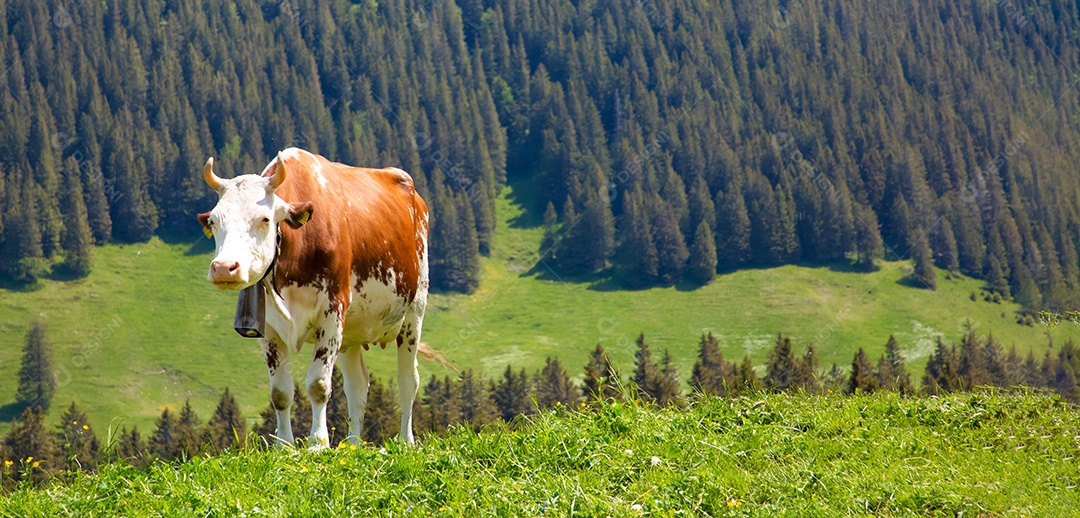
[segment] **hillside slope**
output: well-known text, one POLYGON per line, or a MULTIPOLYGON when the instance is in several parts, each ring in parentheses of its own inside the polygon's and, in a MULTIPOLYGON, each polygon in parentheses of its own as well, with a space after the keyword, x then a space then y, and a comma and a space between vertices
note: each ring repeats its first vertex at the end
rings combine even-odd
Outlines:
MULTIPOLYGON (((761 367, 778 332, 793 336, 800 347, 813 340, 825 369, 833 362, 846 367, 859 346, 875 357, 883 351, 888 334, 896 334, 918 379, 924 359, 937 336, 958 342, 961 328, 968 319, 981 333, 993 332, 1005 346, 1016 345, 1022 353, 1032 346, 1039 357, 1046 348, 1043 328, 1016 325, 1014 303, 973 302, 968 297, 982 282, 968 279, 941 282, 936 293, 903 284, 905 262, 885 262, 878 273, 856 273, 837 268, 788 266, 746 270, 721 276, 704 288, 689 290, 674 287, 632 291, 609 291, 602 282, 585 279, 562 283, 535 261, 541 229, 521 225, 522 210, 506 190, 498 200, 499 216, 491 258, 484 259, 481 289, 472 295, 432 295, 423 338, 456 365, 497 377, 508 363, 534 371, 543 365, 546 356, 558 356, 572 376, 579 376, 589 350, 600 341, 624 373, 633 369, 633 341, 641 331, 655 347, 671 349, 684 380, 690 374, 700 333, 708 330, 720 336, 725 356, 737 360, 747 353, 761 367)), ((166 243, 156 239, 146 244, 98 248, 95 260, 99 266, 86 280, 48 282, 37 292, 4 292, 0 329, 0 406, 14 401, 21 346, 29 321, 38 316, 48 325, 61 376, 55 402, 62 407, 74 400, 86 411, 99 431, 111 424, 137 425, 147 434, 164 406, 180 406, 189 396, 198 415, 208 419, 223 388, 230 387, 248 418, 255 420, 268 399, 266 373, 257 342, 238 337, 231 327, 236 294, 218 291, 205 281, 209 243, 166 243)), ((395 373, 393 353, 375 348, 366 355, 372 373, 385 380, 395 373)), ((1080 336, 1080 330, 1070 324, 1054 331, 1056 343, 1080 336)), ((449 374, 439 365, 421 363, 421 377, 449 374)), ((293 373, 306 372, 306 363, 294 361, 293 373)), ((309 360, 312 349, 306 348, 299 357, 309 360)))
POLYGON ((395 441, 381 451, 369 446, 312 451, 245 452, 195 460, 178 466, 159 463, 144 471, 110 464, 97 476, 80 476, 69 485, 0 495, 0 516, 104 515, 251 516, 334 514, 361 516, 864 516, 1065 516, 1080 507, 1075 461, 1080 415, 1057 399, 1038 395, 979 393, 928 399, 905 399, 890 395, 844 397, 787 395, 705 400, 680 413, 624 404, 583 411, 562 409, 532 418, 517 431, 499 429, 479 434, 459 429, 444 438, 429 438, 413 449, 395 441))

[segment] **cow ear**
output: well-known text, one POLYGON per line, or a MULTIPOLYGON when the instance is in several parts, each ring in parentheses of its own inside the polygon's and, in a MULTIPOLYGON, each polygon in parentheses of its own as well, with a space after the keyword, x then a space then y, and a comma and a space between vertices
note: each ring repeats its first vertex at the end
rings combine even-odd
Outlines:
POLYGON ((213 239, 213 234, 209 224, 209 220, 210 212, 207 212, 196 215, 201 224, 204 233, 209 239, 213 239))
POLYGON ((308 222, 312 216, 314 208, 312 202, 299 202, 290 204, 288 211, 288 216, 284 221, 291 227, 295 229, 299 228, 308 222))

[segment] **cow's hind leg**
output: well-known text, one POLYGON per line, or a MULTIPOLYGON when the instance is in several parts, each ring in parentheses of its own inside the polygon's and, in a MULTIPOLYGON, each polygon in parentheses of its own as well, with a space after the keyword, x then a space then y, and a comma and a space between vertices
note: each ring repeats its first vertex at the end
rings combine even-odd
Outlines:
POLYGON ((331 392, 331 385, 332 373, 341 342, 343 330, 341 316, 331 312, 317 327, 315 335, 315 347, 314 356, 306 377, 306 384, 312 410, 312 425, 310 437, 312 447, 320 448, 328 445, 329 441, 328 428, 326 422, 326 408, 331 392))
POLYGON ((419 376, 417 368, 417 350, 419 346, 422 326, 423 315, 410 312, 407 316, 397 339, 398 351, 398 366, 397 371, 399 395, 399 401, 401 412, 401 437, 408 444, 414 444, 414 439, 412 427, 413 407, 416 398, 419 381, 419 376))
POLYGON ((291 444, 294 440, 292 428, 290 411, 294 395, 294 384, 291 373, 289 361, 289 348, 277 333, 268 327, 266 337, 259 340, 262 347, 269 374, 271 391, 270 399, 276 415, 277 425, 275 433, 276 443, 280 445, 291 444))
POLYGON ((365 409, 368 398, 369 382, 370 384, 369 372, 363 358, 363 348, 357 344, 349 348, 342 350, 337 363, 343 374, 344 388, 347 398, 350 423, 348 436, 351 444, 359 444, 361 435, 365 409))

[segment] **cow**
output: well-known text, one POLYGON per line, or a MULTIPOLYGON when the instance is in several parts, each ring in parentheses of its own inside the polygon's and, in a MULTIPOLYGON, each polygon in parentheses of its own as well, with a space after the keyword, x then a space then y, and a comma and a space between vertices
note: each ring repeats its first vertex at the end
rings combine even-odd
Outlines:
POLYGON ((369 389, 369 374, 362 352, 373 344, 397 343, 397 378, 401 413, 400 434, 406 443, 413 444, 412 411, 418 388, 417 354, 428 294, 428 211, 409 174, 398 168, 373 169, 348 166, 297 148, 281 150, 259 175, 249 174, 223 180, 214 173, 212 156, 203 169, 204 180, 220 197, 212 211, 197 215, 206 235, 215 239, 216 253, 209 267, 208 280, 221 290, 241 290, 262 282, 267 296, 264 336, 259 339, 270 377, 270 400, 277 416, 276 440, 284 445, 294 442, 289 413, 295 390, 289 362, 289 354, 298 354, 305 342, 314 344, 313 357, 305 379, 312 410, 311 446, 319 449, 329 443, 325 409, 331 393, 331 377, 335 361, 342 371, 350 421, 349 440, 358 443, 369 389))

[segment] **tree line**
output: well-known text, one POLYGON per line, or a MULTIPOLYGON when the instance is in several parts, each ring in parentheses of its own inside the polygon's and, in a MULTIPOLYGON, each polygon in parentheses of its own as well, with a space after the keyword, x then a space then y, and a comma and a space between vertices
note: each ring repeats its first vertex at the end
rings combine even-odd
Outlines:
POLYGON ((1078 159, 1077 100, 1067 89, 1080 46, 1080 8, 1063 0, 1041 0, 1020 14, 989 3, 826 0, 750 2, 745 0, 646 2, 546 0, 389 0, 384 2, 264 0, 180 2, 149 0, 57 4, 12 0, 0 6, 0 61, 7 70, 0 84, 0 269, 8 280, 29 285, 52 273, 83 276, 92 266, 92 244, 145 240, 155 233, 198 237, 192 217, 216 201, 197 173, 206 156, 216 155, 222 176, 256 172, 280 149, 295 144, 346 163, 401 167, 412 173, 432 209, 432 286, 441 290, 472 291, 479 283, 479 258, 490 250, 498 190, 508 182, 546 231, 540 257, 563 276, 609 273, 627 286, 709 281, 717 273, 747 266, 850 261, 869 269, 881 258, 915 259, 915 285, 935 288, 933 267, 986 280, 989 289, 1030 309, 1074 310, 1080 281, 1080 190, 1072 168, 1078 159))
MULTIPOLYGON (((876 363, 861 347, 854 355, 850 370, 834 364, 823 370, 811 342, 800 353, 789 336, 778 335, 763 370, 755 366, 748 354, 736 362, 725 359, 718 339, 709 332, 701 336, 696 360, 687 380, 690 392, 684 391, 681 376, 667 350, 655 351, 642 333, 636 340, 634 370, 624 377, 600 343, 595 346, 577 382, 556 356, 547 358, 543 367, 532 373, 510 365, 494 380, 468 369, 459 375, 430 376, 413 408, 415 432, 420 436, 445 433, 453 427, 467 427, 478 433, 493 425, 520 426, 528 420, 521 417, 544 411, 590 411, 598 406, 632 400, 661 407, 681 408, 700 397, 742 397, 764 392, 867 394, 888 391, 911 397, 926 397, 984 387, 1006 390, 1046 390, 1074 403, 1080 400, 1076 373, 1080 365, 1080 351, 1071 340, 1054 352, 1050 346, 1040 359, 1031 351, 1022 358, 1014 346, 1007 351, 992 335, 981 337, 970 326, 957 345, 947 345, 940 337, 917 386, 897 340, 891 335, 876 363)), ((211 418, 203 425, 187 400, 179 412, 165 408, 147 438, 135 427, 110 430, 104 445, 85 414, 72 402, 51 431, 45 422, 50 400, 38 400, 24 410, 21 417, 0 443, 3 482, 9 485, 28 478, 39 482, 80 470, 90 471, 103 462, 126 462, 141 468, 157 461, 170 462, 242 448, 257 448, 275 445, 276 415, 268 404, 249 434, 246 420, 229 390, 225 389, 211 418)), ((376 446, 395 437, 399 429, 399 411, 392 384, 373 377, 360 438, 376 446)), ((350 432, 341 374, 335 369, 327 415, 332 444, 343 444, 350 432)), ((294 436, 305 437, 310 427, 310 406, 302 387, 297 383, 291 415, 294 436)), ((24 352, 24 365, 36 365, 38 354, 29 346, 24 352)), ((20 396, 24 385, 32 386, 50 371, 36 378, 20 379, 20 396)), ((27 343, 36 336, 32 328, 27 343)))

